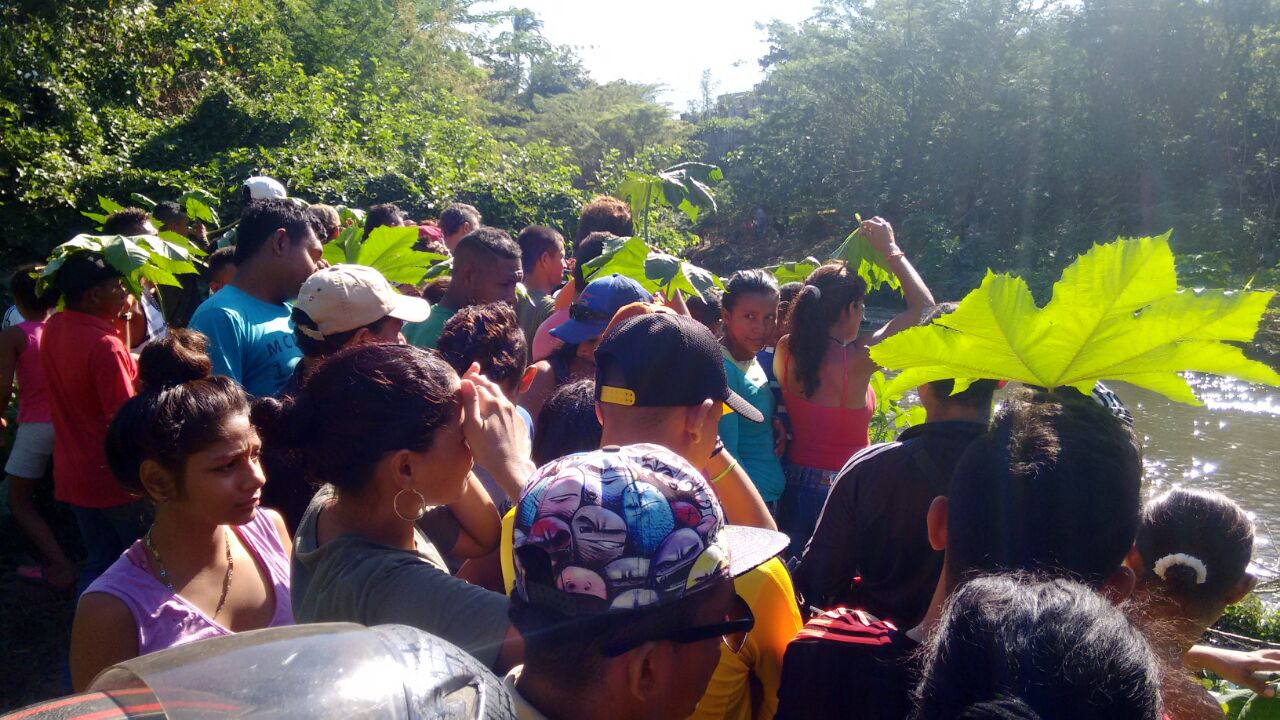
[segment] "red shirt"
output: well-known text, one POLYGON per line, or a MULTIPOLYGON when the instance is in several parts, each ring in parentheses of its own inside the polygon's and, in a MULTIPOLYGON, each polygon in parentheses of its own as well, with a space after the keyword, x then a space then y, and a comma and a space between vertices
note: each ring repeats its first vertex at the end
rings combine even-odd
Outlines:
POLYGON ((79 507, 92 508, 113 507, 137 500, 120 486, 108 468, 104 448, 106 432, 114 413, 134 394, 134 381, 137 372, 136 363, 108 321, 84 313, 66 310, 54 315, 47 323, 42 340, 41 358, 46 380, 55 433, 54 462, 55 498, 79 507))

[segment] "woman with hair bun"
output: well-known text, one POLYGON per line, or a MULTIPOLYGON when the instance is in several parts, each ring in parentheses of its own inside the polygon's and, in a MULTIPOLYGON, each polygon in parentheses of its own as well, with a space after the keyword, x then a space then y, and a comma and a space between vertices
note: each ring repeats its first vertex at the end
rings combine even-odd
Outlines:
POLYGON ((774 368, 791 423, 792 439, 787 449, 786 484, 779 503, 778 524, 792 539, 791 553, 798 555, 812 534, 834 477, 852 455, 869 444, 868 429, 877 399, 868 384, 877 365, 870 359, 869 348, 895 333, 918 324, 922 313, 935 303, 931 293, 896 243, 893 229, 887 220, 877 217, 862 222, 861 229, 870 243, 884 258, 900 282, 908 307, 872 334, 859 336, 867 287, 856 271, 840 263, 829 263, 813 271, 789 307, 789 334, 779 340, 774 358, 774 368))
POLYGON ((1221 493, 1179 488, 1151 499, 1144 508, 1136 542, 1125 563, 1136 575, 1135 593, 1127 609, 1144 630, 1167 670, 1162 679, 1162 695, 1171 719, 1221 718, 1221 708, 1183 663, 1185 654, 1221 616, 1226 607, 1241 600, 1254 589, 1258 579, 1247 570, 1253 554, 1254 526, 1241 507, 1221 493))
POLYGON ((197 640, 294 622, 288 584, 291 542, 279 514, 258 507, 264 477, 259 464, 260 441, 250 421, 247 395, 233 379, 212 375, 203 335, 189 330, 173 329, 168 336, 149 343, 139 356, 139 393, 119 408, 106 434, 106 457, 113 475, 129 493, 148 498, 155 506, 155 523, 82 595, 73 625, 70 661, 74 688, 82 691, 101 670, 123 660, 197 640))
POLYGON ((458 645, 495 670, 504 671, 521 659, 520 640, 507 619, 508 598, 451 576, 437 545, 416 528, 433 513, 447 510, 463 528, 489 527, 488 537, 497 538, 501 523, 491 499, 471 473, 472 461, 483 466, 508 495, 516 498, 534 467, 529 460, 528 432, 513 406, 474 363, 460 378, 438 353, 407 345, 365 344, 343 349, 325 361, 308 379, 298 396, 260 400, 254 412, 268 446, 292 456, 315 483, 323 484, 298 525, 291 573, 294 604, 300 622, 400 623, 417 627, 458 645))

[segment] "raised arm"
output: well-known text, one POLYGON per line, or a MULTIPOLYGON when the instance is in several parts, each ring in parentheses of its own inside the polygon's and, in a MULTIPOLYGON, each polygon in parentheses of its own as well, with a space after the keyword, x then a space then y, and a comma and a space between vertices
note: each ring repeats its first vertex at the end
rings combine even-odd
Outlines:
POLYGON ((897 315, 873 334, 865 345, 873 345, 900 331, 918 324, 921 314, 935 302, 931 292, 897 244, 893 229, 889 222, 878 216, 862 223, 862 229, 871 245, 885 258, 889 267, 900 282, 907 305, 906 309, 897 315))

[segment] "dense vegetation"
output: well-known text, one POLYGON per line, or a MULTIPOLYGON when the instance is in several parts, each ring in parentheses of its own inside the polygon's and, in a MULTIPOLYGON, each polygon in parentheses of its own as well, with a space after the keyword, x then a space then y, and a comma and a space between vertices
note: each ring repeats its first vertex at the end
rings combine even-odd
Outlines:
POLYGON ((1020 0, 834 0, 800 26, 773 25, 771 52, 762 60, 769 77, 753 92, 722 98, 698 118, 696 138, 707 144, 707 159, 724 167, 730 194, 722 201, 737 214, 733 227, 742 228, 758 206, 768 219, 767 251, 790 255, 788 240, 836 239, 854 209, 877 212, 898 222, 913 251, 923 254, 926 276, 955 290, 975 287, 987 265, 1019 268, 1044 281, 1090 244, 1117 236, 1155 234, 1170 228, 1185 271, 1219 282, 1231 271, 1248 274, 1275 267, 1280 251, 1280 4, 1272 0, 1085 0, 1079 3, 1020 0))
MULTIPOLYGON (((707 98, 677 121, 656 102, 652 86, 592 82, 572 50, 549 43, 529 11, 478 13, 473 0, 2 0, 0 4, 0 215, 6 232, 2 261, 39 254, 87 225, 77 211, 95 208, 98 194, 122 200, 137 190, 160 200, 197 185, 218 195, 234 218, 234 185, 253 172, 278 176, 303 198, 355 205, 394 201, 425 218, 454 198, 475 202, 495 225, 548 221, 571 231, 575 209, 590 192, 615 192, 631 172, 653 172, 678 160, 699 159, 723 167, 718 213, 698 218, 699 261, 718 271, 827 254, 852 227, 854 211, 890 217, 931 283, 951 296, 976 286, 985 267, 1019 270, 1041 292, 1066 262, 1096 241, 1172 230, 1182 277, 1215 284, 1260 274, 1259 283, 1275 284, 1280 232, 1280 0, 827 0, 806 23, 771 26, 766 79, 751 92, 707 98)), ((678 213, 663 213, 659 242, 687 242, 678 213)))

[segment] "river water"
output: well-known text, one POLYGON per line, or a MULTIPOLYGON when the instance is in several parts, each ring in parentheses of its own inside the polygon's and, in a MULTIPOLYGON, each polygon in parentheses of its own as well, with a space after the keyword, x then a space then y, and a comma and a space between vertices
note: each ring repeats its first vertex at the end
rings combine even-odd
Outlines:
POLYGON ((1197 407, 1175 403, 1155 393, 1121 383, 1108 383, 1134 414, 1136 431, 1144 444, 1145 483, 1148 496, 1176 487, 1206 488, 1224 493, 1245 508, 1254 519, 1257 535, 1255 546, 1255 571, 1268 579, 1280 576, 1280 550, 1272 541, 1280 541, 1280 474, 1280 389, 1249 384, 1225 377, 1190 375, 1188 380, 1205 406, 1197 407))

